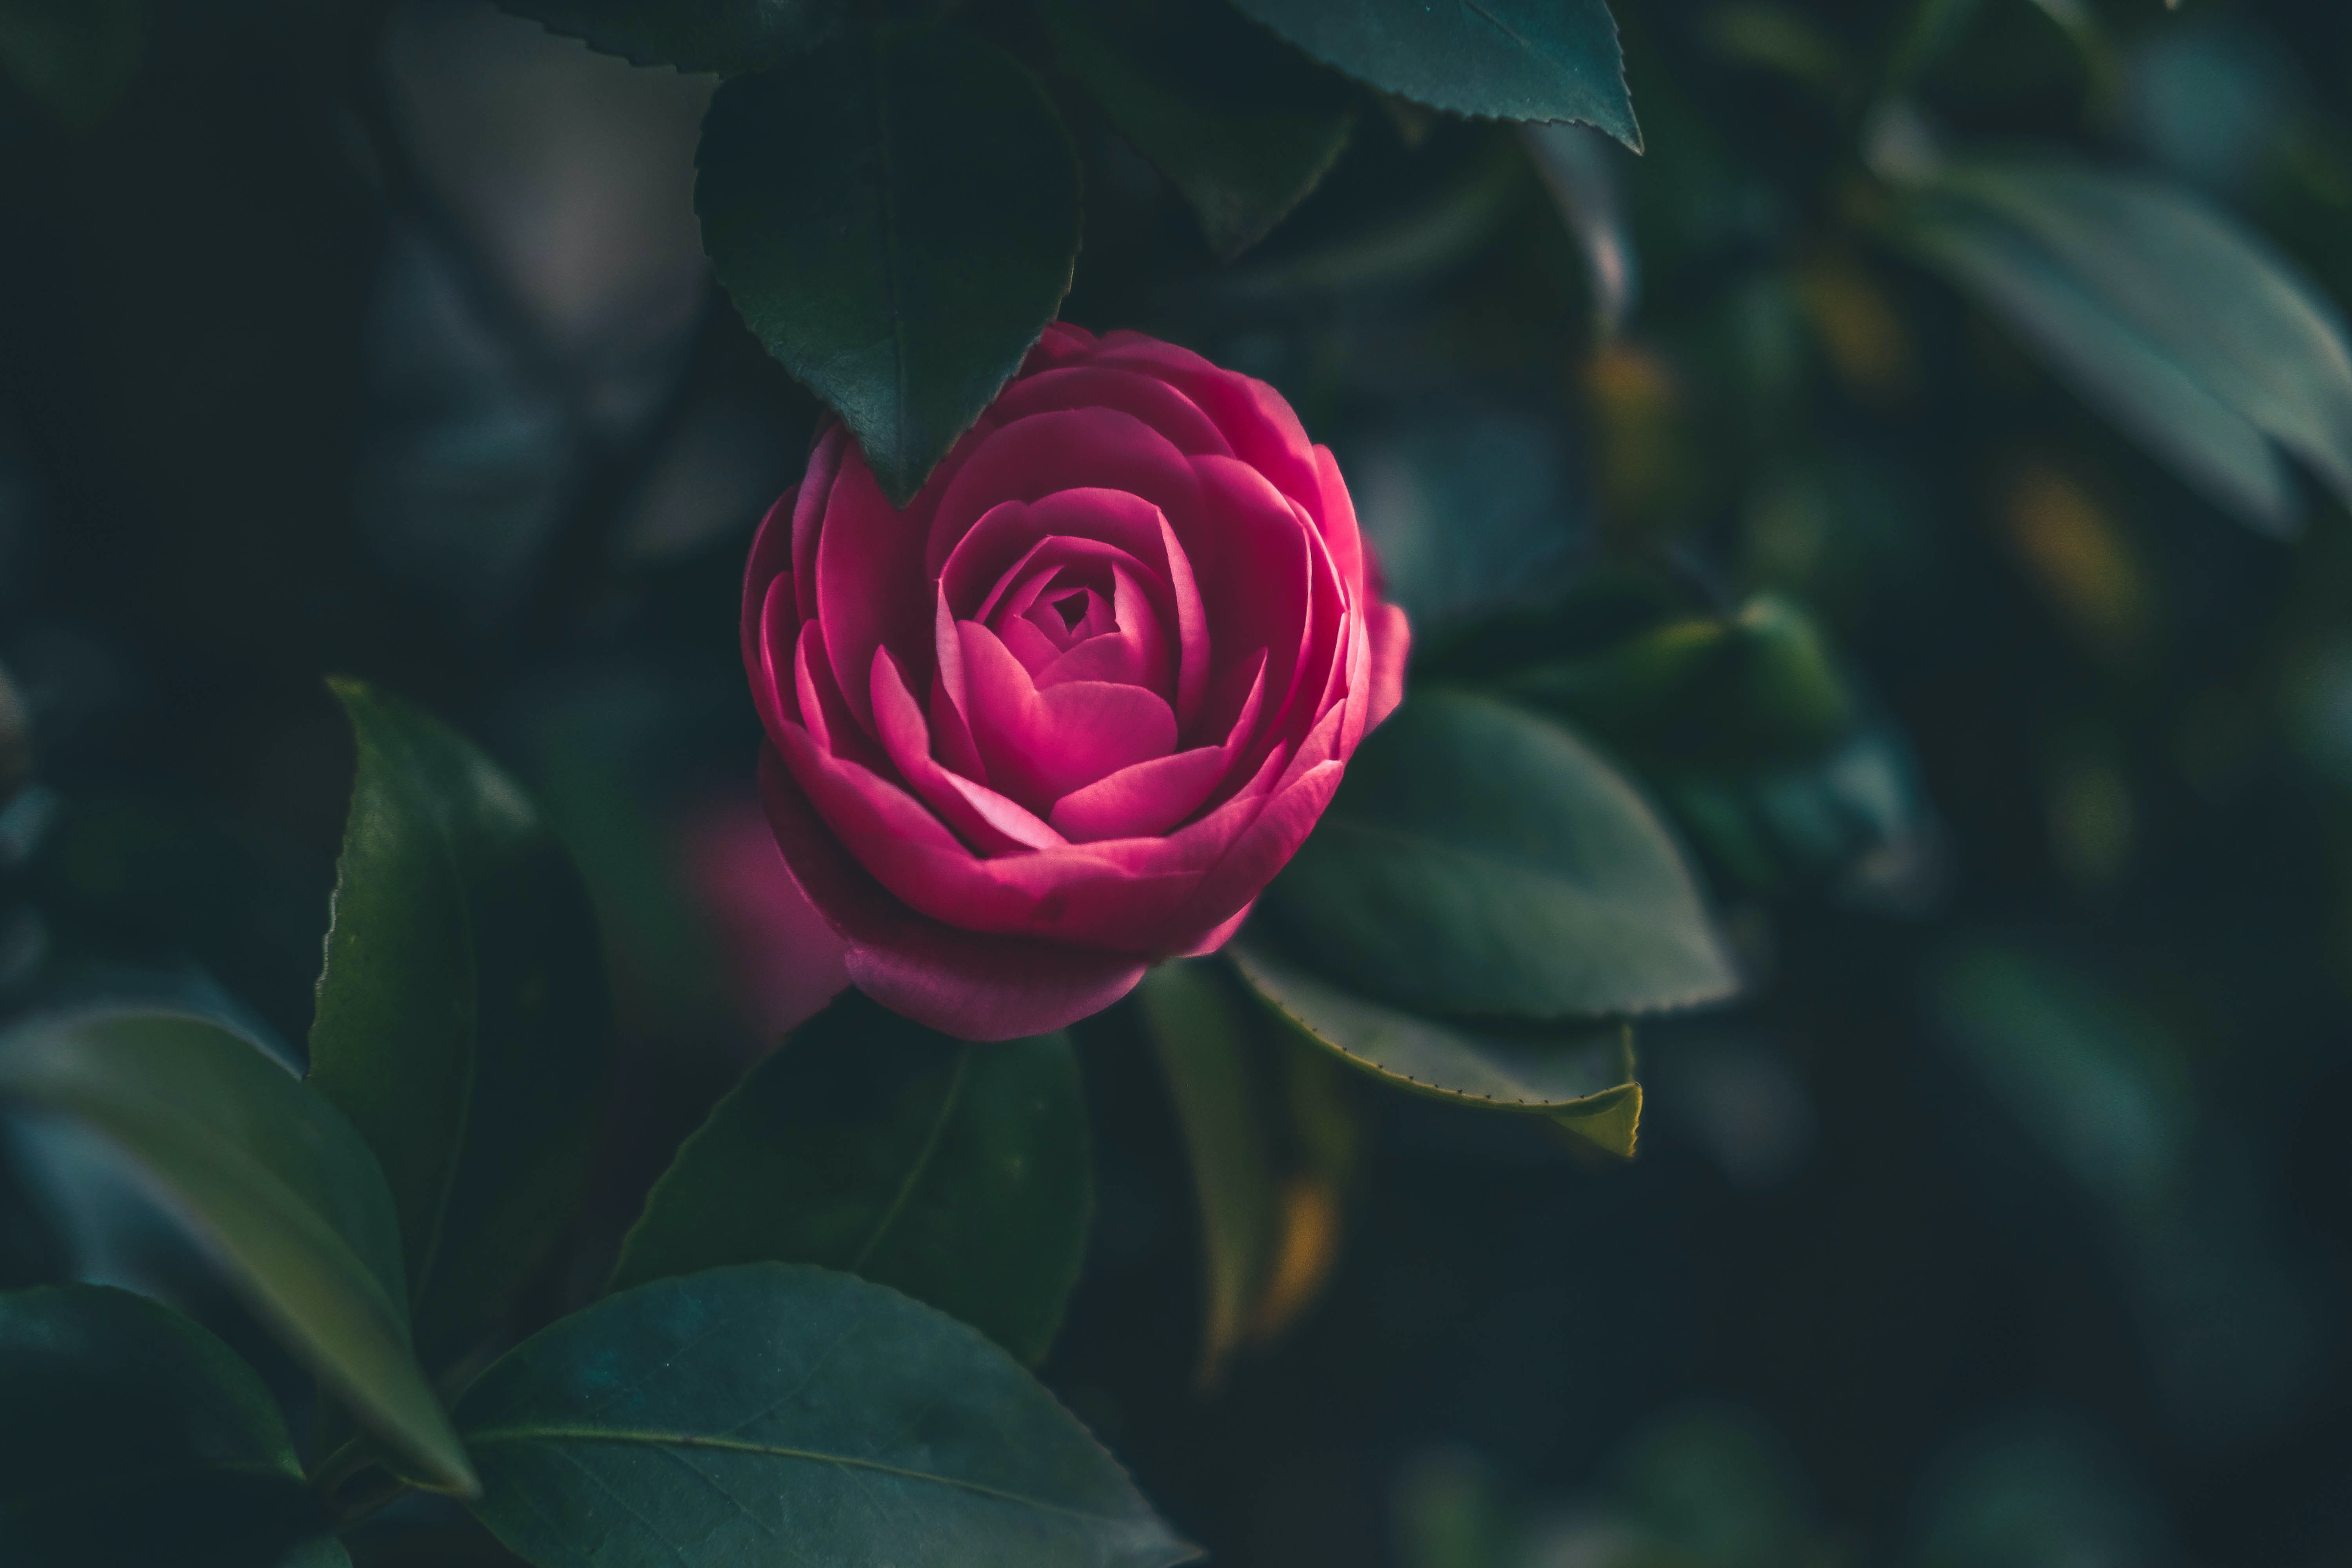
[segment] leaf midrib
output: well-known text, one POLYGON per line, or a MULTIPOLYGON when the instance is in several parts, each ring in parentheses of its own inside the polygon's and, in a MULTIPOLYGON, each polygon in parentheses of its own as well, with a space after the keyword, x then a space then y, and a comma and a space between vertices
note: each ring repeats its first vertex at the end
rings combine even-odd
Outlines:
MULTIPOLYGON (((481 972, 469 887, 450 825, 429 802, 423 815, 448 868, 461 932, 461 948, 465 962, 463 990, 468 1028, 460 1045, 465 1059, 446 1168, 442 1173, 433 1212, 409 1287, 408 1311, 414 1322, 426 1303, 428 1285, 436 1274, 470 1136, 475 1094, 481 1068, 480 1012, 481 972)), ((425 772, 425 763, 403 736, 414 775, 425 772)))
POLYGON ((1123 1516, 1089 1512, 960 1478, 890 1465, 873 1459, 732 1438, 646 1429, 556 1426, 513 1426, 465 1433, 464 1441, 471 1448, 511 1443, 593 1443, 709 1449, 865 1470, 908 1480, 925 1482, 1084 1521, 1127 1526, 1134 1521, 1123 1516))

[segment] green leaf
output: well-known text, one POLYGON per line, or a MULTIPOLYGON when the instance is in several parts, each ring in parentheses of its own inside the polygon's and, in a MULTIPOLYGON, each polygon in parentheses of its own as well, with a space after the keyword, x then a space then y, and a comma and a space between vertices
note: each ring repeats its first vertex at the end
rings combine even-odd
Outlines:
POLYGON ((903 506, 955 440, 991 402, 1052 318, 1070 283, 1078 238, 1078 174, 1073 147, 1050 101, 1027 72, 997 48, 949 28, 893 41, 850 39, 719 89, 703 127, 696 195, 707 252, 739 311, 771 353, 844 417, 888 496, 903 506))
POLYGON ((1202 1232, 1207 1302, 1197 1381, 1213 1386, 1227 1358, 1247 1337, 1281 1242, 1280 1196, 1270 1152, 1264 1089, 1248 1059, 1253 1023, 1208 963, 1179 962, 1159 964, 1148 973, 1136 992, 1172 1100, 1190 1163, 1202 1232))
POLYGON ((1564 1035, 1512 1035, 1423 1017, 1370 1001, 1318 977, 1260 940, 1227 949, 1244 977, 1270 1006, 1308 1037, 1360 1068, 1398 1086, 1427 1096, 1494 1109, 1542 1114, 1597 1146, 1630 1158, 1637 1131, 1641 1103, 1630 1026, 1618 1023, 1564 1035))
POLYGON ((1616 26, 1602 0, 1235 0, 1241 9, 1318 59, 1389 93, 1454 113, 1517 121, 1577 121, 1595 126, 1638 152, 1641 142, 1625 82, 1616 26))
POLYGON ((78 1119, 116 1141, 207 1237, 263 1321, 368 1428, 424 1478, 453 1489, 471 1490, 474 1475, 409 1345, 396 1219, 381 1174, 362 1141, 330 1102, 307 1089, 250 1044, 209 1021, 162 1014, 92 1013, 33 1019, 0 1037, 0 1096, 78 1119))
POLYGON ((604 1072, 608 1005, 594 920, 576 872, 518 784, 424 710, 354 681, 332 682, 356 732, 359 759, 310 1044, 310 1085, 344 1112, 377 1157, 398 1210, 416 1344, 427 1366, 444 1365, 478 1342, 569 1218, 583 1180, 604 1072))
POLYGON ((15 1568, 82 1568, 86 1564, 156 1563, 233 1568, 276 1562, 324 1530, 316 1501, 304 1481, 278 1408, 257 1373, 214 1335, 170 1308, 120 1289, 70 1284, 0 1295, 0 1389, 5 1392, 5 1421, 0 1421, 0 1559, 15 1568))
POLYGON ((1474 1017, 1554 1020, 1631 1014, 1719 1000, 1736 990, 1736 979, 1679 850, 1650 806, 1620 772, 1574 736, 1540 718, 1488 699, 1443 689, 1417 696, 1364 741, 1322 822, 1265 896, 1265 918, 1310 965, 1364 995, 1412 1011, 1474 1017))
POLYGON ((1160 1568, 1197 1555, 1161 1524, 1113 1458, 1002 1350, 974 1331, 879 1285, 810 1267, 765 1262, 660 1281, 615 1295, 542 1331, 487 1371, 461 1401, 457 1416, 485 1477, 476 1514, 515 1552, 536 1563, 626 1568, 656 1564, 791 1562, 854 1568, 951 1563, 966 1568, 1160 1568))
POLYGON ((2300 458, 2346 503, 2352 506, 2352 344, 2336 305, 2264 241, 2188 191, 2052 154, 1975 161, 1946 166, 1914 189, 1887 220, 1887 237, 2001 318, 2084 397, 2217 503, 2256 529, 2285 535, 2299 526, 2302 504, 2280 453, 2300 458))
POLYGON ((541 23, 553 33, 583 40, 591 47, 642 66, 668 65, 688 71, 731 75, 758 69, 810 50, 838 32, 845 6, 842 0, 498 0, 506 10, 541 23))
POLYGON ((1533 616, 1494 618, 1480 633, 1433 656, 1432 665, 1575 725, 1603 741, 1654 789, 1716 868, 1753 889, 1839 880, 1852 895, 1895 884, 1925 851, 1927 809, 1906 740, 1891 721, 1872 713, 1821 625, 1797 605, 1768 593, 1731 614, 1696 614, 1675 603, 1638 606, 1631 584, 1598 593, 1589 585, 1533 616))
POLYGON ((1047 1351, 1081 1265, 1094 1194, 1087 1129, 1076 1056, 1066 1034, 970 1047, 907 1021, 851 991, 757 1067, 678 1152, 625 1242, 613 1281, 614 1289, 723 1265, 768 1260, 821 1265, 893 1287, 977 1328, 1027 1363, 1047 1351))
POLYGON ((1261 240, 1318 184, 1345 148, 1357 118, 1346 87, 1243 19, 1221 0, 1045 0, 1043 10, 1061 60, 1122 133, 1169 177, 1193 210, 1213 255, 1228 261, 1261 240))

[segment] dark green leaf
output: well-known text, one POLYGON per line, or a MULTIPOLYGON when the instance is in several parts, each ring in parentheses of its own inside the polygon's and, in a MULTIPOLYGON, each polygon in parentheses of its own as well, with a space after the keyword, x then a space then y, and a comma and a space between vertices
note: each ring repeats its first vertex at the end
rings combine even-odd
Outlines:
POLYGON ((375 1436, 425 1477, 455 1489, 470 1489, 473 1473, 410 1348, 396 1219, 382 1177, 365 1145, 332 1105, 307 1089, 250 1044, 210 1022, 163 1014, 82 1014, 32 1020, 0 1037, 0 1095, 76 1118, 110 1137, 196 1222, 266 1322, 375 1436))
POLYGON ((359 762, 310 1043, 310 1084, 348 1116, 383 1166, 399 1215, 416 1343, 427 1365, 441 1366, 476 1342, 570 1216, 584 1172, 603 1079, 607 1030, 604 983, 593 918, 573 868, 519 786, 457 735, 419 708, 352 681, 333 683, 358 735, 359 762))
POLYGON ((1615 23, 1602 0, 1235 0, 1242 9, 1317 58, 1386 92, 1456 113, 1519 121, 1577 121, 1595 126, 1638 151, 1641 142, 1625 82, 1615 23))
POLYGON ((1564 1036, 1515 1036, 1421 1017, 1350 994, 1259 942, 1229 948, 1239 970, 1265 1002, 1313 1040, 1367 1072, 1409 1089, 1441 1099, 1546 1115, 1588 1141, 1625 1157, 1632 1155, 1641 1105, 1629 1026, 1612 1024, 1564 1036))
POLYGON ((1207 1302, 1198 1376, 1203 1385, 1214 1383, 1226 1358, 1244 1342, 1271 1273, 1281 1237, 1280 1195, 1270 1154, 1264 1088, 1249 1059, 1253 1021, 1207 963, 1171 962, 1150 970, 1136 992, 1170 1090, 1188 1154, 1202 1230, 1207 1302))
POLYGON ((907 1021, 852 992, 799 1030, 719 1105, 652 1191, 645 1215, 627 1236, 613 1281, 615 1289, 727 1264, 768 1260, 815 1264, 888 1285, 959 1318, 1033 1363, 1048 1349, 1082 1259, 1093 1197, 1087 1128, 1075 1054, 1065 1034, 968 1047, 907 1021))
POLYGON ((2293 532, 2302 510, 2280 450, 2305 462, 2347 504, 2352 504, 2352 346, 2336 307, 2263 240, 2187 191, 2057 156, 1966 162, 1940 170, 1912 191, 1888 222, 1889 237, 1998 314, 2084 396, 2223 508, 2266 532, 2293 532))
POLYGON ((1170 178, 1192 207, 1215 256, 1229 260, 1259 241, 1314 188, 1340 154, 1354 127, 1355 111, 1342 85, 1238 16, 1223 0, 1133 0, 1112 5, 1097 0, 1046 0, 1044 10, 1060 58, 1118 128, 1170 178))
POLYGON ((499 0, 503 8, 544 24, 550 31, 585 41, 591 47, 646 66, 658 65, 730 75, 760 68, 810 50, 839 31, 845 6, 842 0, 499 0))
POLYGON ((1832 747, 1812 757, 1740 769, 1681 768, 1662 763, 1646 772, 1690 837, 1730 876, 1759 892, 1788 882, 1832 885, 1843 895, 1867 901, 1910 898, 1930 854, 1929 811, 1908 743, 1891 722, 1881 721, 1863 724, 1832 747))
POLYGON ((1683 827, 1723 872, 1758 890, 1795 882, 1842 881, 1850 894, 1893 893, 1924 850, 1927 810, 1905 738, 1887 720, 1873 716, 1819 624, 1793 602, 1764 594, 1732 615, 1693 614, 1669 604, 1643 608, 1586 590, 1515 626, 1497 620, 1438 658, 1452 673, 1479 676, 1490 688, 1597 735, 1660 794, 1683 827), (1594 629, 1603 629, 1602 647, 1590 647, 1594 629))
POLYGON ((6 1395, 0 1427, 0 1559, 14 1568, 86 1568, 87 1564, 168 1563, 195 1568, 239 1568, 289 1560, 323 1530, 316 1501, 305 1484, 278 1408, 257 1373, 211 1333, 171 1309, 121 1289, 74 1284, 0 1295, 0 1389, 6 1395))
POLYGON ((540 1332, 486 1372, 459 1404, 458 1417, 485 1478, 476 1513, 512 1549, 533 1563, 621 1568, 696 1563, 802 1562, 846 1568, 955 1563, 961 1568, 1159 1568, 1196 1555, 1156 1518, 1115 1460, 1001 1349, 968 1327, 881 1286, 803 1265, 751 1264, 656 1282, 614 1296, 540 1332))
POLYGON ((1265 897, 1266 918, 1313 967, 1367 996, 1413 1011, 1475 1017, 1551 1020, 1636 1013, 1718 1000, 1736 989, 1736 979, 1678 849, 1646 802, 1615 768, 1568 731, 1531 714, 1478 696, 1440 690, 1415 697, 1364 742, 1323 821, 1265 897))
POLYGON ((696 198, 709 255, 740 312, 771 353, 843 416, 887 493, 902 505, 1018 367, 1068 289, 1077 243, 1077 165, 1066 131, 1036 81, 1002 51, 948 28, 891 43, 853 39, 724 86, 713 100, 698 152, 696 198))

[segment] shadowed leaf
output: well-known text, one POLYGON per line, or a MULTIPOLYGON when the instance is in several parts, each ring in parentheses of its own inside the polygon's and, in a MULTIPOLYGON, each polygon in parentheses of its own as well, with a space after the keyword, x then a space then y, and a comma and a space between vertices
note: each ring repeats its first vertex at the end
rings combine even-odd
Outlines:
POLYGON ((35 1019, 0 1037, 0 1096, 77 1119, 114 1140, 194 1223, 227 1265, 234 1281, 279 1338, 380 1440, 425 1478, 453 1489, 470 1490, 474 1476, 409 1345, 396 1219, 380 1172, 348 1121, 248 1043, 211 1022, 164 1014, 91 1014, 35 1019))
POLYGON ((625 1244, 613 1282, 614 1289, 728 1264, 767 1260, 816 1264, 889 1285, 979 1329, 1023 1360, 1034 1363, 1048 1349, 1082 1259, 1093 1196, 1087 1129, 1075 1053, 1064 1034, 980 1046, 963 1045, 897 1016, 853 992, 799 1030, 719 1105, 657 1184, 625 1244))
POLYGON ((470 744, 420 708, 353 681, 333 683, 356 731, 359 759, 310 1044, 310 1085, 341 1110, 376 1154, 397 1208, 417 1346, 428 1367, 444 1365, 478 1340, 568 1219, 583 1178, 605 1063, 607 1002, 596 927, 576 872, 519 786, 470 744))
POLYGON ((476 1512, 513 1551, 541 1564, 593 1561, 605 1568, 698 1562, 806 1561, 850 1568, 950 1563, 973 1568, 1160 1568, 1198 1555, 1159 1521, 1116 1461, 1001 1349, 973 1331, 881 1285, 801 1265, 751 1264, 659 1281, 613 1296, 540 1332, 486 1372, 460 1403, 457 1417, 485 1476, 476 1512))
POLYGON ((1024 69, 992 46, 944 28, 895 43, 848 39, 759 75, 729 81, 713 99, 698 155, 697 203, 708 253, 736 309, 772 353, 843 416, 887 495, 902 506, 1022 363, 1068 289, 1077 245, 1078 174, 1069 140, 1049 100, 1024 69))

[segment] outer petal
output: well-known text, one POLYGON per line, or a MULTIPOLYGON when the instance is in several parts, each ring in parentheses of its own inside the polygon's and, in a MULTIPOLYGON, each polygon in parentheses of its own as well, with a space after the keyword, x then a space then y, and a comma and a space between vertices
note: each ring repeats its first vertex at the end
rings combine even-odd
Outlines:
POLYGON ((1190 946, 1173 956, 1185 957, 1202 957, 1214 952, 1223 947, 1247 920, 1254 910, 1255 902, 1254 899, 1231 918, 1199 938, 1190 946))
POLYGON ((933 603, 921 556, 930 505, 929 486, 903 512, 888 505, 857 450, 845 451, 815 544, 815 615, 833 670, 844 677, 841 695, 856 720, 869 734, 873 733, 869 694, 861 675, 870 669, 875 648, 886 645, 929 684, 933 603))
POLYGON ((759 525, 746 565, 740 611, 741 651, 745 666, 756 684, 762 671, 757 639, 763 625, 768 589, 777 576, 791 570, 791 522, 795 502, 803 487, 796 484, 776 501, 759 525))
POLYGON ((982 935, 955 929, 918 914, 890 896, 842 849, 771 747, 763 752, 760 773, 767 816, 793 881, 848 944, 844 963, 850 980, 884 1005, 929 1027, 966 1040, 997 1040, 1051 1031, 1097 1013, 1130 991, 1149 966, 1142 958, 1013 937, 982 935))
POLYGON ((1218 366, 1188 350, 1131 331, 1114 331, 1101 340, 1092 362, 1139 370, 1169 383, 1208 416, 1224 435, 1237 458, 1265 475, 1290 498, 1312 505, 1319 490, 1310 443, 1294 411, 1278 392, 1262 381, 1218 366))
POLYGON ((791 517, 790 551, 797 585, 797 610, 804 621, 816 614, 815 584, 816 550, 819 532, 850 437, 845 426, 835 423, 821 433, 812 451, 809 465, 791 517))
POLYGON ((791 660, 798 638, 792 609, 793 578, 788 572, 770 579, 764 604, 758 608, 756 626, 748 622, 747 667, 754 703, 764 726, 772 731, 782 719, 793 717, 796 702, 787 698, 795 679, 792 668, 779 668, 779 659, 791 660))
POLYGON ((1310 508, 1352 603, 1365 604, 1379 587, 1367 569, 1367 555, 1354 508, 1335 459, 1328 448, 1318 445, 1313 448, 1318 499, 1310 508))
POLYGON ((1081 362, 1094 352, 1097 340, 1097 334, 1074 323, 1057 320, 1048 324, 1024 361, 1019 376, 1025 377, 1061 363, 1081 362))
POLYGON ((1005 423, 1039 412, 1098 407, 1128 413, 1152 427, 1188 455, 1235 456, 1229 441, 1214 423, 1180 390, 1163 379, 1129 370, 1089 363, 1049 369, 1013 381, 1000 396, 994 409, 1005 423))
POLYGON ((1201 517, 1201 492, 1192 464, 1233 461, 1211 457, 1190 459, 1164 437, 1131 416, 1107 408, 1044 412, 1006 424, 981 441, 939 494, 928 561, 944 562, 952 547, 989 510, 1007 500, 1035 502, 1062 490, 1094 489, 1127 493, 1160 509, 1190 547, 1192 527, 1201 517))
POLYGON ((1269 803, 1199 885, 1192 896, 1165 929, 1162 946, 1171 952, 1194 952, 1255 899, 1307 838, 1336 792, 1344 766, 1338 762, 1317 764, 1269 803))
MULTIPOLYGON (((980 858, 902 786, 866 768, 824 754, 798 730, 788 726, 774 742, 801 791, 843 847, 884 888, 914 910, 959 928, 1138 954, 1155 952, 1154 934, 1189 898, 1204 874, 1263 804, 1236 801, 1237 814, 1204 837, 1123 839, 980 858)), ((1209 829, 1220 813, 1193 826, 1209 829)))
POLYGON ((1402 701, 1411 639, 1409 623, 1403 610, 1385 601, 1376 601, 1366 607, 1366 619, 1370 643, 1369 728, 1381 723, 1402 701))

